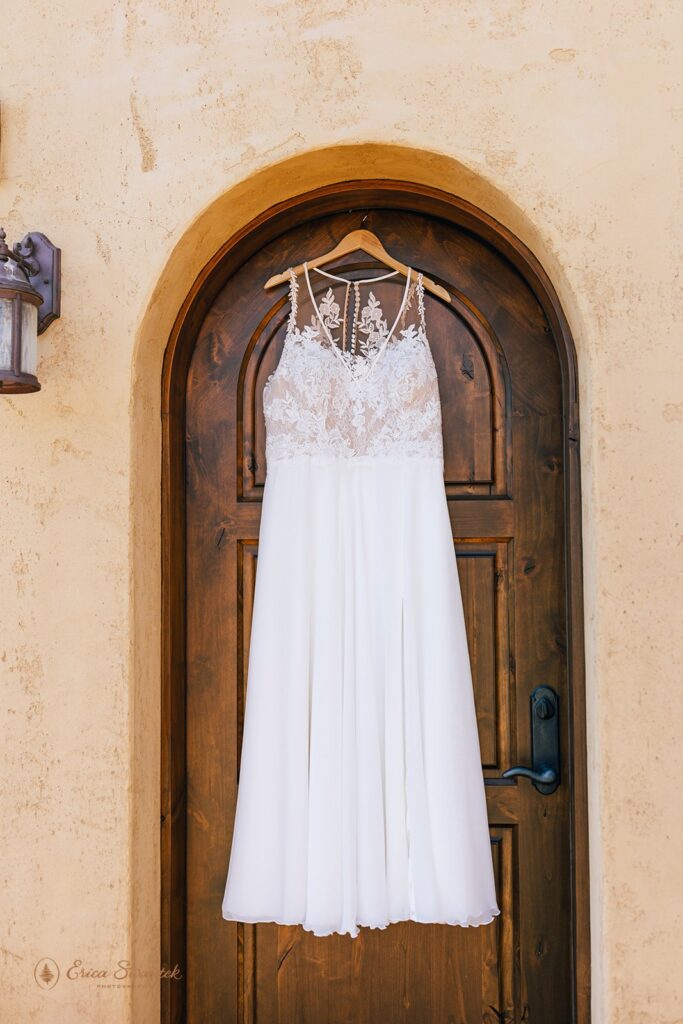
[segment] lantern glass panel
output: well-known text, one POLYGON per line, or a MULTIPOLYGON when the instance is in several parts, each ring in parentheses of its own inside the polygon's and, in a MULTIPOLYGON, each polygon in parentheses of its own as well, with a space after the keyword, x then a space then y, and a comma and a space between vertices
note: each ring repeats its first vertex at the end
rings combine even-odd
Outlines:
POLYGON ((22 301, 21 363, 21 371, 35 376, 37 363, 37 317, 38 311, 37 306, 32 303, 22 301))
POLYGON ((0 371, 10 370, 12 366, 12 335, 13 299, 0 297, 0 371))

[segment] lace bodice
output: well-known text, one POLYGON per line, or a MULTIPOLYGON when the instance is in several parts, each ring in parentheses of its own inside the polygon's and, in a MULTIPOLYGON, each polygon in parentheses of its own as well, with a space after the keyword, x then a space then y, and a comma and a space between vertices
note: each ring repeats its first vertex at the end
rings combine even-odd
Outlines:
POLYGON ((331 286, 318 304, 313 293, 307 263, 303 263, 311 313, 310 322, 298 325, 298 279, 290 267, 290 310, 283 350, 277 366, 267 379, 263 392, 267 463, 304 456, 329 456, 346 458, 443 457, 441 408, 437 376, 426 332, 422 273, 411 285, 412 271, 409 271, 399 311, 389 331, 380 303, 371 289, 359 316, 360 284, 395 276, 398 271, 377 278, 352 281, 313 267, 318 273, 345 283, 347 300, 350 287, 355 288, 356 310, 351 338, 347 344, 345 316, 331 286), (418 316, 405 327, 405 320, 415 291, 418 299, 418 316), (332 331, 341 328, 342 338, 333 338, 332 331), (396 331, 400 320, 404 326, 396 331))

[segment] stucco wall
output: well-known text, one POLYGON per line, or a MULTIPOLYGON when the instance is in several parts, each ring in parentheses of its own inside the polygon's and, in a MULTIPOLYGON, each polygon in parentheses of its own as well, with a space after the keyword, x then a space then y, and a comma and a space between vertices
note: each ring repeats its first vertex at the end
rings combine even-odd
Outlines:
POLYGON ((44 231, 63 251, 63 315, 40 340, 40 394, 0 399, 1 659, 3 706, 1 928, 3 1018, 11 1021, 153 1023, 158 985, 140 977, 135 989, 64 978, 48 993, 33 983, 33 966, 40 957, 104 968, 133 955, 136 968, 157 966, 159 531, 159 383, 164 345, 177 310, 197 273, 229 234, 269 204, 324 181, 375 174, 421 180, 458 193, 499 218, 533 249, 554 281, 577 343, 580 387, 591 839, 594 1024, 682 1024, 683 990, 679 968, 683 918, 678 880, 683 854, 683 830, 673 806, 683 765, 680 613, 683 402, 677 321, 681 313, 681 92, 676 74, 682 32, 676 3, 515 0, 457 4, 234 3, 39 3, 14 5, 4 19, 1 70, 0 220, 13 243, 29 229, 44 231))

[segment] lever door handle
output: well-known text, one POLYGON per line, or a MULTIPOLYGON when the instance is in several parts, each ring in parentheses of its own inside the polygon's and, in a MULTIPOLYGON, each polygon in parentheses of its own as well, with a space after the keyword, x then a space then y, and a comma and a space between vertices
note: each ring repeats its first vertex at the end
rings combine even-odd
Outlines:
POLYGON ((516 776, 523 776, 528 778, 537 783, 548 785, 555 783, 558 777, 556 770, 549 766, 544 767, 540 770, 535 770, 531 768, 523 766, 516 766, 508 769, 502 773, 502 777, 509 778, 516 776))
POLYGON ((559 698, 551 686, 541 685, 534 689, 530 698, 532 766, 516 766, 509 768, 502 773, 503 778, 525 777, 530 779, 537 790, 547 796, 558 788, 560 779, 559 698))

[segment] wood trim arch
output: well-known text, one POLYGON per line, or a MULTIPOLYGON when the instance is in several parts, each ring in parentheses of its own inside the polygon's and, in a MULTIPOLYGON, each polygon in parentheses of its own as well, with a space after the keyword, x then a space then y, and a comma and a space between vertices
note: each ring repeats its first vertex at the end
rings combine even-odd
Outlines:
MULTIPOLYGON (((190 359, 201 322, 224 283, 247 257, 302 219, 371 205, 409 210, 443 218, 481 238, 506 257, 527 282, 547 317, 557 348, 562 378, 565 479, 565 542, 570 714, 573 742, 569 763, 572 776, 571 824, 573 985, 573 1018, 577 1024, 590 1024, 590 950, 588 813, 580 461, 577 362, 573 337, 553 284, 534 253, 504 225, 475 205, 443 190, 415 182, 382 178, 339 181, 293 197, 266 209, 227 240, 198 275, 175 320, 164 355, 161 402, 162 430, 162 525, 161 848, 161 953, 163 965, 184 964, 185 773, 184 700, 185 662, 184 496, 185 488, 184 465, 185 386, 190 359)), ((184 986, 161 984, 161 1024, 180 1024, 184 1019, 184 986)))

